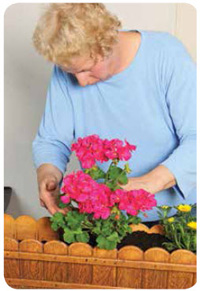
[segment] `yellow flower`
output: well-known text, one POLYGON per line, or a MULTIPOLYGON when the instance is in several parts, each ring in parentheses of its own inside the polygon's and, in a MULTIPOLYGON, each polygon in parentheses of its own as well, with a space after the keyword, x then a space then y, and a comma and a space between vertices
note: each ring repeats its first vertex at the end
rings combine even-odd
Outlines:
POLYGON ((125 164, 124 168, 125 172, 129 174, 130 172, 131 174, 131 169, 129 168, 129 164, 127 164, 129 163, 125 164))
POLYGON ((169 217, 167 221, 171 223, 174 222, 174 217, 171 217, 170 219, 169 217))
POLYGON ((170 207, 166 205, 164 205, 160 207, 163 209, 168 209, 170 207))
POLYGON ((179 211, 184 212, 190 212, 192 208, 190 205, 188 205, 180 204, 177 208, 179 211))
POLYGON ((195 230, 196 230, 197 226, 197 223, 194 221, 190 221, 192 222, 187 223, 187 226, 195 230))

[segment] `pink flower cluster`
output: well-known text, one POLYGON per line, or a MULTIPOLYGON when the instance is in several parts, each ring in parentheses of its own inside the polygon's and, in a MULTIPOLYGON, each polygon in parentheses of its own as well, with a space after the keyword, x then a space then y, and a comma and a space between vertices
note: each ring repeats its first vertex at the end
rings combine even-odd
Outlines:
POLYGON ((111 200, 118 204, 118 208, 121 210, 125 210, 128 214, 135 216, 140 212, 138 211, 144 211, 151 210, 153 207, 157 205, 157 202, 153 194, 150 193, 142 189, 138 190, 136 190, 126 191, 121 189, 117 189, 111 197, 111 200))
POLYGON ((64 185, 61 190, 65 195, 61 196, 61 202, 68 204, 72 200, 77 201, 79 210, 82 213, 93 213, 93 217, 96 219, 103 218, 101 219, 106 219, 110 216, 111 212, 113 206, 117 206, 121 210, 125 210, 129 214, 135 216, 141 211, 151 210, 156 205, 156 201, 153 194, 148 193, 144 190, 136 190, 128 191, 121 189, 119 189, 113 192, 107 186, 103 184, 99 184, 95 181, 87 174, 79 170, 78 172, 70 174, 65 177, 63 181, 64 185))
POLYGON ((90 168, 95 165, 96 161, 105 162, 109 160, 110 159, 116 159, 120 160, 125 161, 129 160, 131 157, 131 152, 135 150, 136 150, 136 146, 129 144, 125 139, 125 144, 124 146, 122 141, 118 139, 106 140, 108 139, 100 139, 98 135, 92 135, 82 138, 78 138, 77 142, 73 144, 72 145, 71 149, 76 152, 76 155, 81 162, 83 168, 90 168))
POLYGON ((95 219, 101 218, 106 220, 110 214, 110 207, 114 206, 114 201, 111 202, 111 190, 104 184, 99 184, 88 175, 81 171, 70 174, 65 177, 63 181, 64 185, 61 190, 67 195, 61 196, 61 201, 66 204, 70 202, 71 199, 77 202, 80 213, 93 213, 95 219))

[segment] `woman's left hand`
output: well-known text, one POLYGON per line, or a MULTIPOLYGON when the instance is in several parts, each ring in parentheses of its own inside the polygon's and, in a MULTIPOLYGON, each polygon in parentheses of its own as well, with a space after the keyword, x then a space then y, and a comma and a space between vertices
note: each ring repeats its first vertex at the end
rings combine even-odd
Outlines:
POLYGON ((120 187, 127 191, 134 190, 144 189, 145 190, 152 193, 149 188, 148 182, 143 178, 143 176, 139 177, 134 177, 128 178, 128 183, 124 185, 120 184, 120 187))
POLYGON ((175 177, 173 175, 165 166, 161 165, 160 165, 148 173, 140 177, 132 177, 128 179, 128 183, 125 185, 121 185, 120 183, 120 187, 127 191, 143 189, 150 193, 155 194, 161 191, 169 188, 174 186, 176 183, 175 177))

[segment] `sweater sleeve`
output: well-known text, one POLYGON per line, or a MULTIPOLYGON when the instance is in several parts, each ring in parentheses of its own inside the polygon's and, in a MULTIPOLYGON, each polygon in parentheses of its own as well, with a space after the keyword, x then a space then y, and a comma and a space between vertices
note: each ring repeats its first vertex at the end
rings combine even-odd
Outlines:
POLYGON ((68 96, 67 81, 66 76, 62 70, 55 66, 53 72, 51 80, 48 89, 45 110, 40 124, 39 129, 35 138, 32 145, 34 165, 37 169, 42 163, 49 163, 54 165, 63 173, 65 172, 67 163, 69 159, 71 152, 70 147, 74 137, 74 131, 73 108, 69 95, 68 96))
POLYGON ((189 195, 195 193, 196 183, 196 67, 194 63, 184 47, 177 39, 173 38, 171 47, 168 51, 168 63, 165 67, 164 87, 167 105, 174 129, 175 133, 177 136, 179 143, 177 147, 171 154, 162 164, 168 168, 175 177, 176 181, 176 187, 179 191, 178 192, 185 198, 189 195))

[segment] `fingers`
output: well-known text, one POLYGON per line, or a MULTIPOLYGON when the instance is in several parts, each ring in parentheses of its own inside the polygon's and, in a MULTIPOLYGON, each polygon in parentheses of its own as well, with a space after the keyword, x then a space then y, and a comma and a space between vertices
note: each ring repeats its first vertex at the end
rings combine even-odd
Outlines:
POLYGON ((118 184, 118 185, 121 189, 129 191, 130 189, 131 191, 131 187, 130 183, 124 185, 119 183, 118 184))
POLYGON ((47 209, 51 215, 53 215, 58 212, 62 213, 63 215, 67 215, 66 214, 69 210, 64 208, 64 209, 59 208, 56 206, 49 206, 47 209))
POLYGON ((44 202, 40 199, 40 204, 41 206, 46 208, 46 206, 44 202))
POLYGON ((55 181, 52 180, 48 181, 47 180, 46 187, 47 191, 55 191, 58 185, 59 184, 55 181))
POLYGON ((47 206, 42 200, 41 198, 40 201, 40 205, 45 208, 46 208, 48 212, 52 215, 53 215, 57 212, 59 212, 63 214, 63 215, 67 215, 65 214, 71 209, 67 208, 68 207, 62 209, 58 207, 57 206, 56 204, 52 204, 47 202, 47 206))
POLYGON ((69 210, 68 208, 64 208, 62 209, 58 208, 58 212, 60 212, 64 215, 66 215, 69 210))
POLYGON ((54 178, 56 177, 48 177, 47 179, 43 180, 43 181, 40 185, 40 205, 45 208, 46 208, 48 212, 52 215, 53 215, 57 212, 61 212, 64 216, 69 210, 67 207, 63 209, 59 208, 57 205, 57 197, 59 193, 59 186, 57 180, 54 178))

